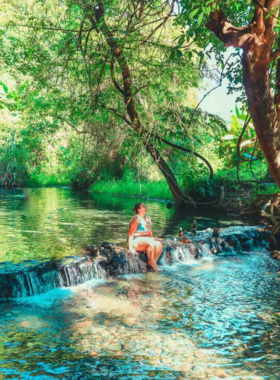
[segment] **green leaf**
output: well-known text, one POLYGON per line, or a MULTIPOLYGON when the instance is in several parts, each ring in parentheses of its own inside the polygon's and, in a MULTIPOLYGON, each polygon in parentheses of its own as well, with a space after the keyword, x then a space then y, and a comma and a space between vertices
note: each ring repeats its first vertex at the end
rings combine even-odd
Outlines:
POLYGON ((197 8, 193 10, 189 15, 190 18, 194 18, 194 16, 198 13, 199 9, 200 8, 197 8))
POLYGON ((209 16, 211 12, 211 7, 206 7, 206 12, 205 13, 209 16))
POLYGON ((201 13, 198 18, 198 24, 200 25, 202 21, 203 17, 203 13, 201 13))
POLYGON ((239 110, 236 104, 235 106, 235 110, 237 117, 241 117, 240 116, 239 110))
POLYGON ((180 58, 184 55, 183 54, 182 51, 178 49, 177 52, 177 57, 180 58))
POLYGON ((184 43, 185 39, 185 35, 181 35, 178 40, 178 45, 182 45, 184 43))
POLYGON ((8 94, 9 90, 8 92, 8 88, 1 80, 0 83, 1 84, 3 88, 5 93, 8 94))
POLYGON ((175 50, 176 49, 172 49, 170 56, 170 60, 174 61, 175 57, 175 53, 176 55, 175 50))
POLYGON ((19 87, 18 91, 18 95, 20 95, 27 86, 28 82, 25 82, 24 84, 19 87))

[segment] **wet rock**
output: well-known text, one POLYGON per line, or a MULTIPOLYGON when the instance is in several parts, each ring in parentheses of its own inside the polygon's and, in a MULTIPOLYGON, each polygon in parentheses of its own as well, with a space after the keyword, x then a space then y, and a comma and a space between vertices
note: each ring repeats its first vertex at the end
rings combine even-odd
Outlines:
POLYGON ((271 254, 271 256, 273 259, 280 260, 280 251, 274 250, 276 251, 272 251, 271 254))
POLYGON ((201 358, 203 356, 203 352, 201 350, 197 349, 194 353, 194 357, 197 358, 201 358))
POLYGON ((217 237, 216 238, 219 236, 219 232, 218 228, 214 228, 213 233, 213 237, 217 237))
POLYGON ((99 255, 99 247, 94 245, 92 246, 87 246, 85 250, 87 255, 94 257, 100 256, 99 255))
POLYGON ((254 241, 251 239, 250 239, 245 242, 244 243, 242 248, 244 249, 242 250, 248 251, 252 251, 254 246, 254 241))
POLYGON ((195 251, 193 252, 195 252, 194 257, 196 259, 198 259, 202 257, 202 251, 200 247, 196 247, 195 251))
POLYGON ((106 248, 112 249, 116 247, 116 244, 111 242, 102 242, 100 246, 106 248))
POLYGON ((269 244, 269 249, 272 251, 276 250, 280 250, 280 223, 276 223, 272 228, 271 238, 269 244))
POLYGON ((88 354, 91 356, 95 357, 99 356, 98 353, 94 352, 96 351, 92 351, 88 354))

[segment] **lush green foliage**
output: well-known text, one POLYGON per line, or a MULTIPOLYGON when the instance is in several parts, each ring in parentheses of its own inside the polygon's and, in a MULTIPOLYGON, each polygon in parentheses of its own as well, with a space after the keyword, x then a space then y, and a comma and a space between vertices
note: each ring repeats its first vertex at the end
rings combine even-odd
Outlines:
MULTIPOLYGON (((121 69, 112 55, 104 36, 93 28, 88 18, 89 10, 96 2, 46 0, 42 2, 36 1, 24 4, 17 1, 4 1, 3 5, 0 35, 0 52, 2 62, 0 82, 0 185, 60 185, 71 184, 76 188, 87 188, 94 183, 93 190, 134 195, 139 194, 139 182, 151 197, 170 198, 170 193, 163 176, 147 153, 143 141, 127 121, 128 117, 122 93, 118 88, 123 86, 121 69)), ((213 199, 218 196, 219 188, 228 175, 231 182, 236 180, 236 164, 240 162, 240 179, 253 179, 250 169, 254 163, 256 175, 262 178, 266 176, 266 164, 252 162, 249 157, 259 157, 262 153, 251 143, 241 148, 241 157, 249 159, 245 162, 236 153, 236 145, 246 115, 237 112, 229 126, 217 117, 194 109, 198 101, 198 89, 202 76, 219 77, 219 72, 215 73, 207 71, 206 58, 214 52, 221 69, 226 67, 228 77, 232 79, 230 91, 240 87, 240 66, 226 63, 223 57, 224 48, 214 36, 203 26, 211 7, 211 2, 181 0, 182 9, 177 17, 169 17, 168 3, 155 0, 141 10, 137 1, 106 1, 106 20, 130 67, 134 99, 139 117, 148 134, 155 134, 171 142, 188 148, 201 154, 210 162, 214 170, 214 182, 209 180, 209 170, 202 161, 193 155, 173 148, 156 139, 154 144, 175 174, 181 187, 191 192, 199 199, 213 199), (187 21, 188 28, 183 27, 187 21)), ((242 24, 244 18, 250 17, 251 11, 246 2, 239 6, 235 1, 228 5, 231 14, 239 10, 238 23, 242 24)), ((253 140, 256 136, 250 127, 243 136, 243 140, 253 140)))

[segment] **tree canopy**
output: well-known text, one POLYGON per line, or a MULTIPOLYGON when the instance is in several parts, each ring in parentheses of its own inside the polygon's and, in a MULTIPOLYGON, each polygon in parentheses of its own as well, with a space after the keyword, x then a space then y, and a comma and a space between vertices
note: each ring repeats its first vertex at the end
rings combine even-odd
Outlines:
MULTIPOLYGON (((254 25, 258 13, 262 12, 264 23, 274 18, 271 8, 249 1, 240 2, 222 1, 166 1, 158 0, 99 1, 57 0, 17 2, 12 0, 3 2, 0 42, 2 68, 0 105, 9 120, 2 123, 3 142, 2 146, 3 166, 2 184, 7 183, 12 166, 14 172, 18 164, 27 179, 30 172, 38 173, 54 161, 65 172, 71 172, 71 181, 78 184, 84 181, 86 187, 108 170, 122 177, 127 167, 145 179, 165 178, 177 203, 193 201, 187 193, 190 182, 194 175, 203 178, 212 177, 216 169, 222 168, 226 161, 221 152, 226 145, 223 136, 229 133, 226 123, 214 115, 208 115, 199 108, 198 91, 202 78, 207 76, 221 81, 226 76, 230 81, 229 91, 241 90, 242 84, 242 65, 241 52, 237 50, 229 57, 225 55, 227 46, 244 49, 237 40, 247 33, 246 25, 254 25), (217 61, 217 71, 208 71, 207 59, 214 56, 217 61), (19 153, 16 163, 12 151, 21 151, 27 154, 19 153), (158 175, 150 164, 151 159, 159 170, 158 175)), ((252 142, 242 146, 253 158, 260 149, 252 145, 255 136, 252 129, 245 137, 252 142)), ((244 111, 249 106, 243 97, 244 111)), ((270 64, 272 74, 277 68, 270 64)), ((272 50, 278 42, 273 40, 272 50)), ((276 81, 272 79, 270 85, 274 86, 276 81)), ((232 162, 237 162, 233 152, 232 162)))

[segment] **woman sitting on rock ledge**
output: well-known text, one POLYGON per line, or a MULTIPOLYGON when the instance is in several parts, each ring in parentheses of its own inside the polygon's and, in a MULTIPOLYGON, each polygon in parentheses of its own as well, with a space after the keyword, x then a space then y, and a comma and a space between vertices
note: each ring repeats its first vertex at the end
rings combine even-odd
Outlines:
POLYGON ((158 267, 156 263, 163 250, 163 246, 160 240, 153 238, 151 218, 147 214, 147 207, 142 203, 138 203, 134 206, 133 210, 136 214, 130 221, 129 225, 128 240, 128 249, 133 255, 137 255, 137 251, 146 251, 149 259, 148 264, 156 271, 158 271, 158 267))

